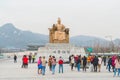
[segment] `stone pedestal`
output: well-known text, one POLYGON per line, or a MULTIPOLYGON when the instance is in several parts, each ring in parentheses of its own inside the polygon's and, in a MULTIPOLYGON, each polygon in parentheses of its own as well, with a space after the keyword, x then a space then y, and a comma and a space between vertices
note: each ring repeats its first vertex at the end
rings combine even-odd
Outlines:
POLYGON ((55 58, 59 58, 61 56, 65 59, 67 59, 68 61, 69 56, 73 54, 74 55, 83 55, 81 56, 85 55, 85 51, 84 48, 80 47, 76 47, 75 45, 64 43, 48 43, 48 45, 47 43, 45 47, 40 47, 38 51, 38 54, 39 52, 42 57, 42 55, 47 57, 48 59, 49 55, 53 55, 57 57, 55 58))

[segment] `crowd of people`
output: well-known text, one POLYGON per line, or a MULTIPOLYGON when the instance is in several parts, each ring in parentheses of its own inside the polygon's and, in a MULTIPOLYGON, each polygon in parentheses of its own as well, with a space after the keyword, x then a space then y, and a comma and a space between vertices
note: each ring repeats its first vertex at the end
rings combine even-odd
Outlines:
POLYGON ((23 55, 22 60, 22 66, 20 67, 24 68, 28 68, 28 63, 35 63, 36 55, 37 54, 33 54, 33 56, 31 52, 27 57, 27 55, 23 55))
MULTIPOLYGON (((40 56, 37 62, 38 66, 38 74, 46 75, 45 74, 45 72, 47 61, 45 58, 45 56, 42 57, 40 56)), ((52 74, 55 74, 55 70, 57 62, 55 56, 51 56, 50 54, 48 61, 49 70, 50 70, 52 74)), ((59 67, 59 73, 63 73, 63 60, 61 56, 60 57, 58 61, 59 67)))
POLYGON ((96 56, 94 55, 86 57, 86 56, 81 57, 81 55, 75 55, 77 56, 72 55, 69 57, 69 61, 71 66, 71 70, 73 70, 73 66, 77 67, 77 69, 79 72, 81 67, 84 69, 82 70, 86 72, 86 68, 89 67, 90 71, 93 72, 101 72, 101 66, 103 61, 104 65, 105 67, 106 65, 106 70, 107 68, 109 72, 111 72, 111 68, 114 73, 113 77, 114 76, 115 77, 117 72, 118 74, 117 75, 120 76, 120 56, 115 55, 111 56, 107 56, 109 57, 107 59, 106 56, 96 56), (107 66, 106 64, 107 62, 107 66))
POLYGON ((85 71, 86 73, 86 68, 89 68, 87 67, 91 68, 91 70, 92 72, 94 68, 94 72, 97 72, 97 67, 99 67, 99 73, 100 71, 102 60, 99 56, 99 58, 95 56, 91 56, 87 57, 85 56, 81 57, 81 55, 75 55, 77 56, 72 55, 69 57, 69 61, 71 66, 71 69, 72 71, 74 66, 77 67, 77 70, 80 71, 81 66, 84 72, 85 71), (98 65, 98 63, 99 63, 99 64, 98 65))
MULTIPOLYGON (((106 65, 106 69, 110 72, 112 72, 115 74, 113 75, 115 78, 116 74, 116 72, 119 77, 120 75, 120 56, 115 55, 113 56, 102 56, 92 55, 85 57, 87 56, 76 55, 73 55, 69 56, 69 63, 71 67, 71 71, 74 71, 75 69, 79 72, 81 72, 81 70, 84 72, 86 72, 89 67, 89 70, 92 72, 101 72, 102 62, 105 67, 106 65)), ((55 56, 51 56, 50 54, 48 61, 45 56, 40 56, 38 60, 37 59, 38 74, 40 74, 45 75, 47 63, 49 67, 49 70, 52 72, 50 73, 54 75, 56 71, 54 70, 56 70, 56 66, 58 63, 59 67, 59 71, 57 72, 62 73, 64 72, 64 66, 63 66, 65 62, 64 63, 64 59, 60 56, 58 60, 57 60, 55 56)), ((30 52, 30 55, 26 56, 26 55, 23 56, 22 60, 23 64, 22 62, 22 68, 28 68, 28 63, 35 63, 36 55, 34 54, 33 56, 30 52)), ((15 56, 14 58, 15 62, 16 62, 15 56)))

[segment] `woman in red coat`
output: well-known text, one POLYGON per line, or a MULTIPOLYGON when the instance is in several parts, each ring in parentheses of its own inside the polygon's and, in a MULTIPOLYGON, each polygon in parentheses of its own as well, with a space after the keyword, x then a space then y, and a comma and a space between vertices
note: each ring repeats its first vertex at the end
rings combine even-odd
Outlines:
POLYGON ((21 67, 28 68, 28 59, 26 55, 24 55, 22 59, 23 63, 23 66, 21 67))

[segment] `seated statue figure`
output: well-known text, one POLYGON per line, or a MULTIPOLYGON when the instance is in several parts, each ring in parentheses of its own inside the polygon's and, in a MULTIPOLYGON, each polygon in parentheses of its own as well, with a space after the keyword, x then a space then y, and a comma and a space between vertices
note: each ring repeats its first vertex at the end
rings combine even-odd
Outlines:
POLYGON ((69 43, 69 28, 65 28, 65 27, 62 23, 61 25, 61 21, 59 17, 57 23, 58 24, 53 24, 52 28, 49 28, 49 42, 52 43, 69 43))
POLYGON ((55 32, 54 39, 57 40, 64 40, 65 38, 65 28, 63 24, 61 24, 61 21, 59 17, 56 25, 55 23, 55 25, 57 30, 55 32))

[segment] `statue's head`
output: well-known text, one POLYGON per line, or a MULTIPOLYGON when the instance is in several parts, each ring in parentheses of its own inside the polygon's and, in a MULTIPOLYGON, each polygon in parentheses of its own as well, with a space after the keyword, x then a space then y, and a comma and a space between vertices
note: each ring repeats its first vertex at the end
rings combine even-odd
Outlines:
POLYGON ((60 23, 61 25, 61 19, 59 17, 57 21, 59 25, 60 23))

